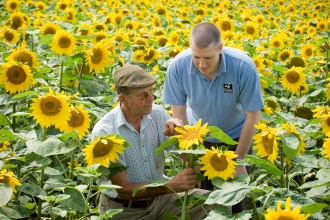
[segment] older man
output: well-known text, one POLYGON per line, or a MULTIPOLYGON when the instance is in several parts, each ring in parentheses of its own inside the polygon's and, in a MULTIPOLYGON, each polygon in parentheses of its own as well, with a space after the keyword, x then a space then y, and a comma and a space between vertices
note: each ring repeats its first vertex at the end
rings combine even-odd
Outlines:
MULTIPOLYGON (((196 183, 196 176, 193 169, 189 168, 183 170, 167 181, 169 188, 165 187, 146 188, 139 190, 137 194, 133 197, 133 189, 143 186, 158 178, 168 179, 164 174, 164 154, 155 155, 155 151, 159 145, 163 143, 168 137, 163 134, 173 133, 175 126, 183 126, 182 121, 176 119, 172 119, 161 106, 153 104, 154 98, 152 92, 152 87, 156 81, 147 71, 136 65, 127 64, 115 71, 114 76, 114 81, 118 94, 119 104, 101 119, 95 126, 92 132, 94 138, 101 135, 114 134, 119 134, 131 144, 120 156, 120 163, 128 167, 128 169, 115 175, 110 178, 111 183, 123 187, 119 189, 110 191, 103 191, 100 197, 99 212, 103 213, 110 209, 124 208, 122 212, 110 219, 127 219, 131 220, 136 219, 149 219, 151 220, 160 219, 165 212, 170 212, 174 213, 179 217, 181 213, 181 207, 176 207, 171 203, 179 198, 172 191, 176 192, 181 196, 184 191, 189 190, 189 193, 196 193, 202 195, 208 193, 209 191, 197 189, 193 189, 196 183)), ((204 205, 203 209, 201 206, 191 207, 188 213, 195 219, 202 219, 207 215, 206 211, 211 209, 211 206, 204 205)))

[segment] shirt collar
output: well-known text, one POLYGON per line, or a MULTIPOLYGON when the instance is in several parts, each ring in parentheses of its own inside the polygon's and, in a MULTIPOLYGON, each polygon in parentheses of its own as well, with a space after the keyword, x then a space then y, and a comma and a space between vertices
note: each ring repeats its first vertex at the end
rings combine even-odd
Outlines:
MULTIPOLYGON (((129 127, 131 127, 131 126, 127 121, 120 106, 120 103, 117 103, 119 104, 115 107, 114 111, 118 112, 117 113, 117 117, 118 116, 116 119, 116 127, 118 128, 123 125, 125 125, 129 127)), ((141 122, 141 128, 145 126, 143 126, 147 121, 148 120, 152 119, 152 118, 150 114, 143 116, 141 122)))

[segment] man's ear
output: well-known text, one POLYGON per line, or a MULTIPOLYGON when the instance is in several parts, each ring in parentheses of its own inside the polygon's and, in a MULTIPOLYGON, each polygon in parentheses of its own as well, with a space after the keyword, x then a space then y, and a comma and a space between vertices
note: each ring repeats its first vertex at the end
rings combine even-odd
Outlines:
POLYGON ((119 93, 118 98, 120 102, 120 103, 125 104, 127 104, 126 98, 124 94, 120 94, 119 93))

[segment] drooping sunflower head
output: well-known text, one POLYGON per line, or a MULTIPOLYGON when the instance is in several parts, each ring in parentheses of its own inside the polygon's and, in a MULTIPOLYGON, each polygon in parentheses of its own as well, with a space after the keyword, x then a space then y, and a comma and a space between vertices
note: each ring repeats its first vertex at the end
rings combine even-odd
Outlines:
POLYGON ((29 90, 29 88, 32 83, 32 79, 33 77, 29 66, 24 64, 15 62, 14 60, 10 60, 10 61, 2 65, 1 64, 0 75, 0 83, 5 84, 5 87, 6 91, 11 93, 12 94, 19 93, 24 91, 29 90))
POLYGON ((304 85, 306 76, 303 72, 303 68, 297 67, 292 67, 292 68, 288 70, 283 74, 282 81, 282 86, 292 92, 295 93, 300 91, 301 87, 302 86, 304 85))
POLYGON ((49 88, 49 93, 46 94, 37 98, 32 98, 33 103, 31 105, 30 109, 32 110, 31 114, 36 120, 36 122, 42 126, 47 128, 53 125, 58 128, 64 123, 70 120, 70 110, 69 106, 66 101, 71 97, 64 95, 66 94, 60 93, 54 94, 53 90, 49 88))
POLYGON ((172 136, 171 138, 177 138, 177 139, 179 143, 179 148, 185 150, 189 150, 187 149, 194 147, 192 146, 197 146, 203 143, 206 135, 209 131, 208 127, 207 129, 208 123, 205 123, 201 128, 201 124, 202 120, 200 119, 199 119, 196 124, 197 125, 193 126, 185 125, 183 128, 177 127, 174 129, 180 134, 172 136))
POLYGON ((260 129, 260 132, 256 134, 253 138, 255 142, 255 147, 254 145, 253 149, 258 150, 256 156, 264 157, 268 157, 268 159, 271 163, 275 163, 274 162, 278 156, 277 136, 277 131, 281 129, 281 127, 275 128, 269 127, 268 128, 266 124, 259 122, 259 124, 254 126, 258 129, 260 129))
POLYGON ((14 60, 17 62, 28 65, 28 66, 33 68, 38 69, 38 67, 39 63, 38 63, 36 54, 29 49, 25 49, 25 44, 21 44, 23 45, 18 46, 16 50, 12 50, 12 54, 5 59, 8 60, 14 60))
POLYGON ((99 137, 93 141, 90 145, 86 145, 86 147, 82 150, 84 153, 87 166, 90 166, 94 164, 100 164, 107 167, 110 166, 110 162, 115 162, 120 159, 119 158, 118 154, 122 154, 124 149, 129 145, 121 136, 117 135, 110 135, 103 137, 99 137))
POLYGON ((58 32, 57 31, 61 30, 60 26, 57 24, 49 22, 49 23, 44 24, 40 29, 40 31, 43 35, 52 34, 50 35, 54 35, 58 32))
POLYGON ((83 105, 81 105, 77 108, 74 108, 74 106, 71 106, 70 111, 70 119, 60 127, 60 130, 64 132, 78 131, 78 137, 81 138, 86 134, 89 133, 89 129, 91 121, 91 119, 90 119, 87 111, 83 109, 83 105))
POLYGON ((311 214, 300 214, 300 207, 298 206, 291 210, 290 204, 291 202, 291 197, 288 197, 286 201, 285 209, 283 210, 281 209, 282 201, 277 202, 276 211, 269 209, 268 208, 265 214, 264 213, 265 220, 276 220, 274 219, 281 220, 279 219, 288 220, 307 220, 310 215, 311 214))
POLYGON ((200 162, 203 166, 200 170, 201 170, 205 171, 204 175, 209 177, 208 178, 208 179, 212 179, 215 177, 220 177, 226 181, 226 180, 230 178, 234 178, 235 168, 235 166, 238 164, 232 160, 238 156, 232 151, 225 151, 223 152, 222 150, 216 149, 212 146, 212 150, 206 149, 207 154, 199 158, 200 162))
POLYGON ((303 68, 307 67, 307 63, 305 59, 301 57, 295 56, 290 58, 289 58, 286 63, 286 67, 290 69, 290 68, 295 67, 303 67, 303 68))
POLYGON ((61 30, 57 32, 56 33, 53 38, 53 41, 51 45, 51 49, 55 52, 60 55, 65 54, 65 55, 69 55, 73 54, 76 48, 76 39, 69 31, 61 30))
POLYGON ((10 142, 6 141, 5 141, 1 143, 0 144, 0 152, 3 151, 4 151, 8 150, 8 146, 10 146, 10 142))
MULTIPOLYGON (((13 191, 13 193, 17 193, 16 186, 21 186, 21 184, 17 178, 16 177, 14 173, 5 169, 2 169, 0 173, 0 183, 5 184, 9 184, 11 187, 13 191)), ((15 194, 12 194, 12 198, 14 195, 15 194)))
POLYGON ((173 58, 177 55, 182 51, 185 49, 181 46, 174 46, 176 47, 172 47, 169 51, 168 49, 167 55, 168 53, 169 57, 173 58))
POLYGON ((86 55, 90 69, 90 71, 91 73, 94 69, 96 73, 101 71, 104 72, 104 68, 109 64, 111 60, 109 57, 109 52, 103 41, 99 41, 101 42, 96 43, 93 47, 88 50, 87 49, 86 55))
POLYGON ((295 116, 309 120, 311 120, 313 117, 313 113, 311 109, 309 107, 305 106, 300 106, 296 108, 293 112, 293 113, 295 116))

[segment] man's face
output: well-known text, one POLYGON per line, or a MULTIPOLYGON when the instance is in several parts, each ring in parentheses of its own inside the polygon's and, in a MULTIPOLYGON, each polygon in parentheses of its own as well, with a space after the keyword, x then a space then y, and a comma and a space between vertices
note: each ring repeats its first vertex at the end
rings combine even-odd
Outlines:
POLYGON ((199 48, 192 42, 190 47, 192 52, 192 58, 195 65, 199 70, 200 72, 206 76, 214 76, 216 73, 219 67, 220 57, 220 55, 222 51, 222 44, 219 45, 221 46, 216 47, 214 43, 211 43, 208 47, 204 48, 199 48))
POLYGON ((139 89, 132 89, 129 94, 130 95, 124 95, 127 97, 126 100, 131 113, 138 116, 149 115, 152 111, 152 106, 154 99, 152 86, 148 87, 139 89))

